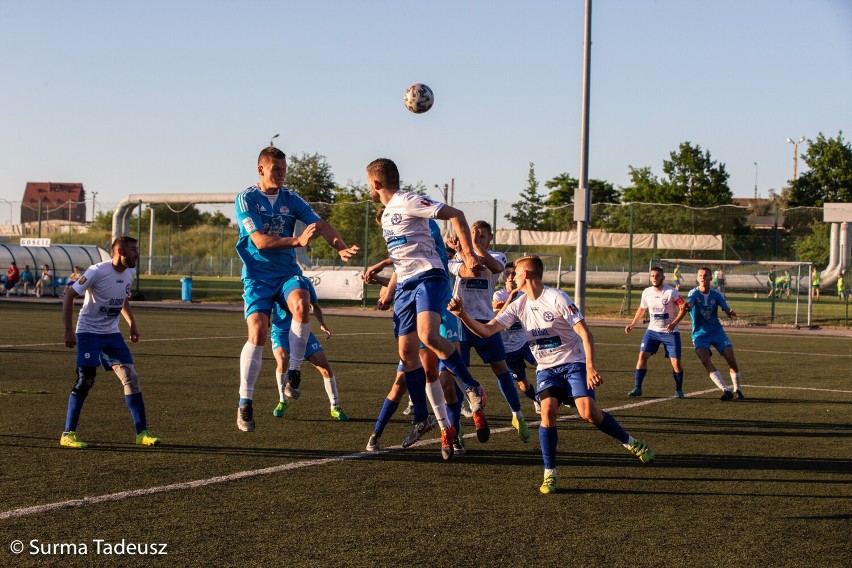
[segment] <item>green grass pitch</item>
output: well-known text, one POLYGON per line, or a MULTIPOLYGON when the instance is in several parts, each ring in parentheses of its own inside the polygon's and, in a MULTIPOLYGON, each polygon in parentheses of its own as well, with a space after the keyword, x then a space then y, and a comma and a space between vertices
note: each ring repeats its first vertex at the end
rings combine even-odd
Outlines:
MULTIPOLYGON (((565 410, 559 429, 560 492, 547 497, 538 493, 543 469, 535 427, 528 445, 518 440, 493 376, 479 363, 472 370, 488 389, 492 439, 484 446, 476 441, 471 422, 465 418, 468 455, 443 464, 434 433, 421 445, 369 455, 363 450, 395 371, 397 356, 389 319, 328 315, 334 337, 323 342, 337 377, 347 423, 332 421, 319 373, 305 364, 301 396, 280 420, 270 414, 277 401, 272 353, 267 349, 255 394, 256 432, 244 434, 235 428, 239 353, 246 339, 242 313, 135 308, 142 341, 131 346, 142 383, 151 430, 163 439, 163 446, 138 449, 118 380, 102 370, 85 405, 78 432, 92 447, 74 451, 58 446, 74 372, 73 351, 64 347, 59 306, 0 304, 0 563, 4 566, 240 566, 687 566, 850 566, 852 556, 852 339, 812 332, 780 333, 730 332, 742 371, 745 401, 723 402, 684 340, 685 400, 674 400, 671 367, 661 354, 651 359, 642 399, 628 399, 641 333, 623 333, 624 319, 616 326, 590 324, 598 345, 598 367, 605 379, 597 402, 658 453, 654 464, 643 465, 616 442, 565 410), (168 556, 97 555, 94 542, 122 543, 166 543, 168 556), (65 543, 87 544, 87 554, 30 554, 33 540, 41 546, 65 543), (21 555, 10 550, 18 539, 25 545, 21 555)), ((398 445, 408 431, 407 418, 399 411, 381 439, 384 446, 398 445)), ((528 422, 538 420, 530 403, 521 396, 528 422)))

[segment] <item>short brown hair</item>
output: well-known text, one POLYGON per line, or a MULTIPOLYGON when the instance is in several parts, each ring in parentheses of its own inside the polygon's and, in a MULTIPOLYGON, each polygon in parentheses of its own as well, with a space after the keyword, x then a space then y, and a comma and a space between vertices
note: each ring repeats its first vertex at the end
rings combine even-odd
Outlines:
POLYGON ((258 164, 262 164, 261 163, 266 160, 281 159, 286 159, 286 154, 281 150, 273 146, 268 146, 262 150, 259 154, 258 159, 258 164))
POLYGON ((489 234, 493 234, 492 228, 490 224, 483 220, 476 220, 471 226, 472 229, 476 229, 478 228, 487 230, 489 234))
POLYGON ((400 176, 399 171, 396 165, 392 160, 385 158, 380 158, 371 162, 367 167, 367 174, 380 182, 383 187, 390 189, 399 189, 400 185, 400 176))
POLYGON ((523 264, 523 269, 530 271, 535 279, 542 279, 544 270, 543 263, 539 257, 535 255, 529 255, 521 258, 515 261, 516 272, 523 264))
POLYGON ((117 247, 124 247, 130 244, 138 243, 137 239, 129 236, 118 236, 113 242, 111 246, 111 252, 115 253, 117 247))

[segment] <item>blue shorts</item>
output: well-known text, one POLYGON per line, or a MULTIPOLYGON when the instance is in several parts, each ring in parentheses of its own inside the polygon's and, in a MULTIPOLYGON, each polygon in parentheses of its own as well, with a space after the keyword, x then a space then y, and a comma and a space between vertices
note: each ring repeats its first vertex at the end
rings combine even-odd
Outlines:
POLYGON ((661 344, 663 345, 665 357, 668 358, 681 359, 681 337, 679 332, 669 333, 664 333, 651 330, 646 330, 640 345, 640 351, 652 354, 656 354, 661 344))
POLYGON ((243 279, 244 287, 244 317, 248 318, 251 314, 258 312, 270 316, 276 301, 286 308, 286 300, 290 293, 297 289, 303 289, 310 290, 310 281, 302 275, 291 275, 267 280, 258 280, 247 278, 243 279))
POLYGON ((581 363, 570 363, 542 370, 537 371, 536 376, 536 392, 539 393, 546 389, 554 387, 565 391, 570 398, 588 397, 595 398, 594 390, 588 388, 587 383, 586 362, 581 363))
POLYGON ((445 311, 446 304, 445 300, 448 283, 448 275, 441 269, 433 269, 417 275, 397 286, 395 295, 393 319, 395 336, 401 337, 417 330, 417 315, 422 312, 430 311, 440 315, 445 311))
POLYGON ((536 365, 536 361, 532 353, 528 343, 526 343, 522 348, 506 354, 506 362, 508 367, 516 375, 516 381, 526 380, 526 367, 525 362, 527 362, 534 366, 536 365))
POLYGON ((721 330, 711 334, 701 334, 693 337, 693 344, 696 351, 701 347, 710 351, 711 347, 715 347, 720 354, 726 347, 732 347, 732 344, 723 330, 721 330))
POLYGON ((476 335, 462 325, 460 331, 461 340, 460 347, 460 352, 463 360, 466 366, 470 366, 470 351, 473 347, 484 363, 489 364, 494 362, 506 360, 506 353, 501 336, 497 333, 487 338, 483 338, 476 335))
MULTIPOLYGON (((280 328, 276 326, 272 329, 271 335, 272 351, 282 348, 285 352, 290 353, 291 351, 289 344, 289 327, 285 328, 280 328)), ((323 347, 311 331, 309 335, 304 358, 308 359, 315 353, 323 351, 323 347)))
POLYGON ((110 370, 113 364, 133 364, 133 360, 129 349, 124 339, 120 333, 109 334, 79 333, 75 335, 77 340, 76 357, 76 367, 90 367, 103 365, 105 369, 110 370))

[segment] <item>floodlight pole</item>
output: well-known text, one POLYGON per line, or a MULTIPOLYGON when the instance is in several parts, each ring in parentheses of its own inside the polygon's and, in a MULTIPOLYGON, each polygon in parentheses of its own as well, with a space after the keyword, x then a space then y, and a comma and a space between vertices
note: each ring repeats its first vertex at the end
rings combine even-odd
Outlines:
POLYGON ((591 31, 592 0, 585 0, 585 17, 583 63, 581 123, 580 165, 579 172, 579 185, 575 192, 574 201, 574 219, 577 223, 577 237, 575 283, 574 298, 575 302, 580 311, 584 311, 587 257, 587 233, 590 220, 590 194, 588 186, 588 150, 589 110, 591 31))
POLYGON ((795 141, 790 138, 786 138, 786 142, 793 145, 793 181, 797 181, 797 161, 798 157, 797 152, 797 148, 799 144, 805 141, 805 137, 803 136, 795 141))

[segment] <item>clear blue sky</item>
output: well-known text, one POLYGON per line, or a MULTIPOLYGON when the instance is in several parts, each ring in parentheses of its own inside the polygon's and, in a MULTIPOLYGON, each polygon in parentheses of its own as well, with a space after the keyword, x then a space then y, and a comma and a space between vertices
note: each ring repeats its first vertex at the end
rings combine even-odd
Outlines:
MULTIPOLYGON (((498 199, 512 203, 526 187, 530 161, 541 183, 563 172, 579 173, 581 77, 584 4, 582 0, 397 2, 393 1, 78 1, 0 0, 0 198, 19 203, 26 181, 82 182, 106 206, 132 193, 237 192, 256 181, 256 155, 275 132, 277 145, 289 153, 325 155, 339 184, 365 181, 364 166, 375 157, 390 157, 399 164, 405 183, 421 181, 429 188, 455 179, 457 202, 498 199), (423 116, 409 113, 401 102, 407 85, 423 81, 437 94, 434 108, 423 116)), ((727 167, 734 196, 753 197, 756 176, 761 197, 791 179, 793 150, 786 137, 852 136, 852 1, 840 0, 599 0, 594 3, 591 86, 590 177, 628 185, 628 166, 649 166, 661 176, 663 160, 685 140, 701 146, 727 167)), ((9 207, 0 201, 0 224, 8 221, 9 207)))

